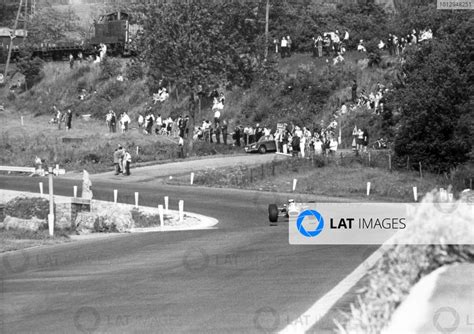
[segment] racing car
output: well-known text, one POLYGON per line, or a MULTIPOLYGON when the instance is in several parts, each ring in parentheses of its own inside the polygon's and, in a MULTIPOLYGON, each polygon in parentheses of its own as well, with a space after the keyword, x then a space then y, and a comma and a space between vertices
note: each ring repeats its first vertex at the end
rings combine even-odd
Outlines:
MULTIPOLYGON (((277 204, 270 204, 268 207, 268 212, 270 224, 271 226, 276 225, 278 221, 278 217, 283 217, 287 219, 291 216, 299 214, 303 207, 300 203, 296 203, 294 199, 289 199, 287 204, 283 204, 283 207, 278 207, 277 204)), ((308 203, 315 203, 315 201, 308 201, 308 203)))

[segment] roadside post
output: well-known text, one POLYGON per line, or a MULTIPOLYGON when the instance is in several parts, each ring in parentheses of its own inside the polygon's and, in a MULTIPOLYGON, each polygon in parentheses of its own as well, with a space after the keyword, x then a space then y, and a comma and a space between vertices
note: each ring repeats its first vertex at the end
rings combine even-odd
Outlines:
POLYGON ((54 171, 55 176, 59 176, 59 164, 56 164, 56 169, 54 171))
POLYGON ((170 197, 166 196, 164 198, 164 202, 165 208, 164 206, 165 210, 165 213, 168 214, 169 202, 169 198, 170 197))
POLYGON ((370 194, 371 186, 371 182, 367 182, 367 193, 366 193, 368 197, 370 194))
POLYGON ((41 197, 43 197, 43 182, 39 182, 39 186, 40 192, 41 197))
POLYGON ((48 222, 49 234, 50 236, 54 236, 54 203, 53 182, 53 168, 49 166, 48 170, 49 186, 49 209, 48 222))
POLYGON ((77 198, 77 186, 74 186, 73 188, 73 192, 74 198, 77 198))
POLYGON ((117 204, 118 192, 118 190, 116 189, 114 189, 114 204, 117 204))
POLYGON ((135 192, 135 207, 138 208, 139 193, 137 192, 135 192))
POLYGON ((417 187, 413 187, 413 189, 414 201, 417 202, 418 200, 418 198, 417 187))
POLYGON ((293 179, 293 187, 292 191, 295 192, 297 183, 297 179, 293 179))
POLYGON ((194 181, 194 172, 191 172, 190 180, 190 184, 193 185, 194 181))
POLYGON ((179 202, 179 222, 183 222, 184 218, 184 202, 185 201, 181 200, 179 202))
POLYGON ((159 214, 160 222, 160 227, 163 227, 164 223, 164 218, 163 205, 158 205, 159 214))

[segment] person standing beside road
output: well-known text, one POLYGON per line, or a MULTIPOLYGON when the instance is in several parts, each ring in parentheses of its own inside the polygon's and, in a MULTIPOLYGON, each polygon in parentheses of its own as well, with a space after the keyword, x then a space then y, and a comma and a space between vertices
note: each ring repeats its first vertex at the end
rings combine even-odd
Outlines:
POLYGON ((115 168, 115 175, 119 175, 121 174, 123 170, 121 164, 122 166, 122 161, 124 154, 123 149, 121 145, 120 144, 113 154, 113 160, 115 168))
POLYGON ((132 173, 130 173, 131 157, 131 154, 127 151, 129 150, 125 150, 123 156, 122 164, 123 168, 123 175, 128 176, 132 173))

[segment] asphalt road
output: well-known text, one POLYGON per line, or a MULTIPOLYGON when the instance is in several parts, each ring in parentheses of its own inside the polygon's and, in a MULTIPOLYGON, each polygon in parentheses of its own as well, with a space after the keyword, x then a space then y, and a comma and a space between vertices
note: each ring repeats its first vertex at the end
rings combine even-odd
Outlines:
MULTIPOLYGON (((94 198, 112 201, 113 189, 118 189, 120 202, 132 203, 135 191, 140 191, 140 204, 154 206, 163 201, 163 196, 170 196, 170 208, 177 208, 178 199, 185 200, 185 210, 215 217, 219 220, 218 229, 212 230, 153 233, 119 236, 107 239, 82 241, 44 248, 35 248, 0 256, 1 322, 1 333, 151 333, 193 332, 214 333, 240 332, 251 333, 274 332, 296 321, 302 321, 300 317, 312 304, 326 293, 363 261, 375 247, 365 246, 293 246, 288 244, 288 227, 284 222, 274 227, 269 226, 267 218, 267 205, 272 202, 285 201, 289 196, 248 191, 191 187, 178 187, 149 183, 121 183, 110 181, 93 183, 94 198)), ((39 178, 14 177, 0 176, 0 189, 38 191, 39 178)), ((77 180, 55 179, 55 193, 59 195, 72 195, 72 185, 81 185, 77 180)), ((332 332, 326 322, 324 329, 313 328, 314 332, 332 332)), ((313 198, 319 201, 331 201, 326 198, 313 198)), ((47 191, 47 181, 43 179, 47 191)))

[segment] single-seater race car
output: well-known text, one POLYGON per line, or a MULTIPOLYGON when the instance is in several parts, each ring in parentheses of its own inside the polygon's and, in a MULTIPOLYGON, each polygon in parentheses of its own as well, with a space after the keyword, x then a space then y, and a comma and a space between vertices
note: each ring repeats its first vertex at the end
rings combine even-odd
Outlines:
MULTIPOLYGON (((283 217, 288 220, 290 216, 296 216, 306 207, 300 203, 296 203, 294 199, 288 199, 288 202, 279 207, 277 204, 270 204, 268 207, 268 212, 270 224, 272 226, 277 224, 279 217, 283 217)), ((315 203, 315 201, 309 201, 306 203, 315 203)))

